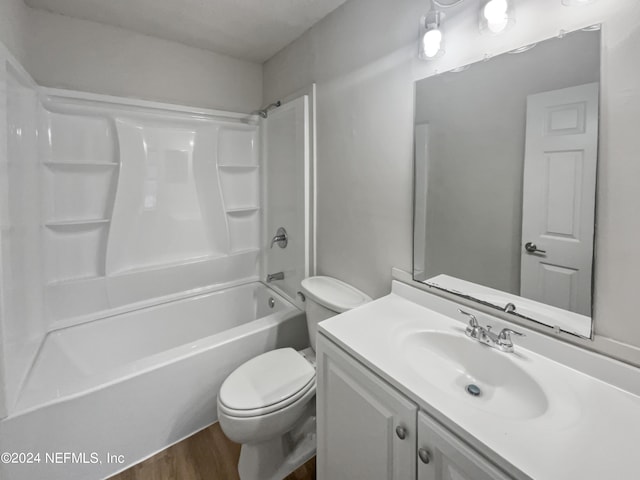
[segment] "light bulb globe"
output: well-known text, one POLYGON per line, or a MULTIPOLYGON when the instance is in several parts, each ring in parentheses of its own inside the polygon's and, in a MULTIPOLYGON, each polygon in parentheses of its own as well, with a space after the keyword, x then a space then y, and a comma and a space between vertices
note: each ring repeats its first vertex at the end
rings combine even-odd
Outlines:
POLYGON ((426 32, 423 37, 422 42, 423 52, 425 57, 430 58, 437 56, 441 49, 442 43, 442 32, 438 29, 431 29, 426 32))
POLYGON ((507 16, 508 4, 506 0, 490 0, 485 6, 483 10, 483 14, 488 23, 501 23, 507 16))

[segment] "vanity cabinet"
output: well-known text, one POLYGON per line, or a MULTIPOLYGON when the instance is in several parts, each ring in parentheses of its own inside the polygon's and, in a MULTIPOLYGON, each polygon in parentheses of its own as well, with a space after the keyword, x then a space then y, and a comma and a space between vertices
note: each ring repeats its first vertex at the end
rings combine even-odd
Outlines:
POLYGON ((416 478, 416 447, 417 443, 416 426, 418 409, 416 405, 324 339, 318 338, 317 362, 318 368, 317 403, 318 427, 318 445, 317 466, 318 478, 326 480, 404 480, 416 478))
POLYGON ((318 428, 317 471, 319 480, 508 480, 507 476, 480 454, 419 409, 417 405, 326 338, 319 334, 317 348, 317 414, 318 428))

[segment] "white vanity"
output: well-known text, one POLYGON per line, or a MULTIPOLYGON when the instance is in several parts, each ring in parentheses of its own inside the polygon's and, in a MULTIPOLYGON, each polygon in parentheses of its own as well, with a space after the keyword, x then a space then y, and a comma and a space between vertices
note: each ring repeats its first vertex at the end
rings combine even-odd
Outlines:
POLYGON ((637 456, 640 452, 640 370, 608 358, 467 308, 484 328, 491 324, 495 332, 511 327, 527 335, 515 337, 513 354, 483 344, 465 334, 468 317, 460 314, 457 303, 394 280, 391 294, 320 324, 317 348, 318 382, 317 404, 318 426, 318 478, 322 480, 392 479, 457 480, 534 479, 539 480, 638 479, 637 456))

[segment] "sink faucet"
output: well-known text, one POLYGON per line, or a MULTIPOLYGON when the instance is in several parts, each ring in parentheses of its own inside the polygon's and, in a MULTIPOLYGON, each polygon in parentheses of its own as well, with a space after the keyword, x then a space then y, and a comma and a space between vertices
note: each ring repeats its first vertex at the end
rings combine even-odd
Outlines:
POLYGON ((475 315, 472 314, 461 309, 458 309, 460 313, 469 317, 469 323, 465 332, 467 336, 493 348, 499 349, 504 352, 511 353, 514 351, 514 345, 511 338, 511 335, 524 336, 526 335, 508 328, 505 328, 497 334, 492 331, 492 327, 488 324, 486 327, 480 326, 475 315))
POLYGON ((285 277, 284 272, 276 272, 278 273, 268 274, 267 273, 266 282, 269 283, 275 280, 283 280, 285 277))

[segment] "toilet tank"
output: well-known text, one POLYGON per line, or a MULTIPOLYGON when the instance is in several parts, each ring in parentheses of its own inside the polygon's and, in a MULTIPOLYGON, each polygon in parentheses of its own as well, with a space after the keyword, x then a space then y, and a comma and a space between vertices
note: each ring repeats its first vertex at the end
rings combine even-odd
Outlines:
POLYGON ((320 276, 305 278, 301 283, 302 290, 306 298, 305 307, 310 344, 315 351, 317 328, 318 323, 326 319, 357 307, 372 300, 369 296, 354 287, 332 277, 320 276))

